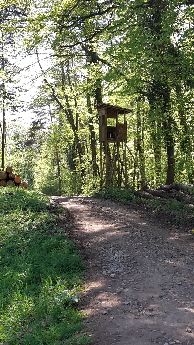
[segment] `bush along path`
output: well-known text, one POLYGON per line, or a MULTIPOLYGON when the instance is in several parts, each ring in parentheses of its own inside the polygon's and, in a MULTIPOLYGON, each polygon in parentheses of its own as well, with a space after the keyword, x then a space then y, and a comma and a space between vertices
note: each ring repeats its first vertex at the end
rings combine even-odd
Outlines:
MULTIPOLYGON (((66 231, 57 225, 61 213, 60 209, 52 206, 50 199, 42 194, 17 188, 6 188, 0 187, 0 194, 0 280, 0 345, 56 345, 61 344, 65 345, 88 344, 88 339, 82 332, 82 316, 77 309, 78 295, 81 288, 84 267, 83 262, 73 243, 68 237, 66 231)), ((68 219, 63 209, 63 225, 68 225, 68 219)))
POLYGON ((149 214, 137 208, 101 198, 85 197, 71 197, 67 198, 53 197, 54 200, 70 212, 73 221, 71 235, 77 242, 86 265, 85 287, 82 296, 80 311, 86 314, 85 330, 92 340, 91 345, 170 345, 174 344, 189 345, 194 345, 194 239, 192 233, 183 226, 165 225, 159 225, 157 221, 151 220, 149 214))

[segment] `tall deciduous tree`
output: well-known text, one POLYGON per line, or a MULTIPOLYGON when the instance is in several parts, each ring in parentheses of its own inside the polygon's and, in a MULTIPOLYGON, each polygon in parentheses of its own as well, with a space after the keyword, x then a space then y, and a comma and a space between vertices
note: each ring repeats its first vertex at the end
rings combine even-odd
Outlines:
POLYGON ((58 176, 63 176, 63 165, 67 163, 70 170, 73 174, 79 172, 79 181, 86 184, 87 176, 92 176, 93 180, 98 178, 98 162, 99 154, 97 142, 98 134, 97 127, 96 104, 110 100, 122 106, 126 106, 133 101, 134 114, 130 121, 128 131, 128 163, 131 182, 138 186, 144 187, 148 180, 154 180, 154 185, 162 182, 171 183, 180 175, 177 169, 186 167, 187 179, 192 182, 193 168, 188 167, 192 161, 193 141, 191 134, 191 128, 193 121, 193 114, 191 109, 193 94, 193 52, 192 48, 193 30, 192 24, 193 16, 193 6, 192 1, 176 0, 148 0, 108 1, 94 0, 86 2, 85 0, 61 2, 57 1, 46 1, 39 3, 32 1, 26 23, 25 43, 27 51, 33 53, 38 50, 43 54, 46 50, 51 59, 52 68, 46 69, 37 55, 41 73, 44 78, 44 86, 45 94, 54 110, 56 124, 53 144, 57 145, 57 156, 55 162, 58 168, 58 176), (59 136, 59 130, 64 131, 66 136, 59 136), (64 151, 62 146, 66 146, 65 139, 68 144, 68 149, 64 151), (67 139, 67 127, 72 140, 67 139), (64 152, 67 159, 64 164, 63 156, 64 152), (63 141, 63 145, 58 145, 59 141, 63 141), (183 163, 182 153, 186 159, 183 163))
POLYGON ((1 75, 0 92, 1 102, 2 120, 0 124, 1 126, 1 168, 4 169, 5 165, 5 155, 6 133, 6 111, 7 109, 10 113, 16 111, 18 106, 16 98, 16 87, 14 84, 14 78, 19 72, 19 68, 12 62, 14 58, 14 38, 15 30, 18 24, 18 18, 23 18, 25 14, 24 10, 11 3, 9 4, 5 3, 0 10, 0 23, 1 27, 0 38, 0 63, 1 75), (11 61, 9 59, 11 56, 11 61))
POLYGON ((183 25, 188 25, 184 19, 184 8, 181 1, 139 1, 129 2, 123 6, 124 11, 118 10, 117 27, 122 28, 117 36, 111 34, 112 43, 107 52, 107 57, 110 62, 110 55, 116 64, 108 72, 108 82, 113 77, 119 89, 121 84, 120 81, 123 80, 122 90, 127 94, 133 93, 143 95, 149 103, 149 116, 147 120, 150 124, 150 130, 155 160, 155 169, 156 183, 161 182, 162 170, 163 150, 165 147, 166 153, 166 183, 172 183, 175 178, 175 149, 177 138, 178 119, 172 105, 174 101, 172 94, 176 90, 178 85, 188 78, 182 73, 188 66, 188 62, 179 46, 180 40, 185 34, 186 29, 179 26, 182 19, 183 25))

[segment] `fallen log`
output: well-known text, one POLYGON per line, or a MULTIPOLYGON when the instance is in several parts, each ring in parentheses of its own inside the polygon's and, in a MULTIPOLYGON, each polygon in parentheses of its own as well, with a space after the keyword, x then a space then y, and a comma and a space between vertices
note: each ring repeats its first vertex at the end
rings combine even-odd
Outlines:
POLYGON ((8 180, 7 182, 7 186, 15 186, 15 184, 13 180, 8 180))
POLYGON ((5 180, 0 180, 0 186, 1 186, 5 187, 7 184, 5 180))
POLYGON ((21 181, 21 180, 20 176, 14 174, 11 166, 8 166, 6 169, 6 171, 0 171, 0 186, 2 187, 11 186, 15 186, 24 188, 28 188, 28 183, 24 181, 21 181))
POLYGON ((166 199, 171 200, 173 199, 184 203, 187 204, 193 205, 194 203, 194 195, 192 194, 191 193, 193 186, 187 185, 177 184, 174 184, 170 185, 162 185, 160 186, 156 189, 147 189, 143 191, 137 190, 139 191, 134 191, 135 196, 149 200, 154 199, 159 200, 166 199))
POLYGON ((157 187, 157 190, 160 190, 169 191, 173 189, 177 191, 181 191, 180 190, 187 192, 194 191, 194 185, 190 184, 186 185, 188 184, 181 184, 173 183, 175 184, 165 185, 159 185, 161 186, 157 187))
POLYGON ((159 197, 168 198, 168 195, 165 190, 161 190, 147 189, 146 192, 154 196, 159 197))
POLYGON ((5 180, 7 177, 7 173, 4 171, 0 171, 0 180, 5 180))
POLYGON ((194 191, 194 186, 192 185, 181 184, 177 186, 181 188, 179 189, 186 192, 190 192, 194 191))
POLYGON ((141 191, 137 190, 139 191, 134 191, 134 195, 140 198, 149 199, 147 200, 154 199, 154 196, 152 194, 145 192, 141 191))
POLYGON ((178 201, 181 201, 185 203, 189 204, 194 202, 194 198, 191 195, 187 194, 186 194, 180 190, 178 191, 174 189, 164 190, 159 190, 147 189, 146 192, 156 197, 168 199, 174 199, 178 201))
POLYGON ((16 184, 20 184, 21 182, 21 178, 19 176, 15 176, 14 181, 16 184))
POLYGON ((28 187, 28 183, 24 181, 23 180, 20 184, 20 187, 27 189, 28 187))
POLYGON ((11 166, 8 166, 6 169, 7 174, 8 173, 12 173, 13 170, 11 166))
POLYGON ((178 184, 171 184, 169 185, 161 185, 156 188, 156 190, 171 191, 169 190, 174 189, 178 191, 180 190, 180 188, 178 184))
POLYGON ((11 173, 9 173, 8 177, 10 178, 8 179, 14 180, 16 176, 15 177, 15 173, 14 175, 11 171, 11 173))

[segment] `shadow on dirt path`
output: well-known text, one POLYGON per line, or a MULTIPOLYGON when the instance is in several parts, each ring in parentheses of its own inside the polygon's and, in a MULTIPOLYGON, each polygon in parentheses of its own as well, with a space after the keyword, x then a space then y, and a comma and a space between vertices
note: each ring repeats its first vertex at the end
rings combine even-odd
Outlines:
POLYGON ((155 344, 168 345, 176 344, 189 345, 194 345, 194 240, 190 234, 174 229, 159 227, 148 219, 146 215, 114 202, 107 200, 90 197, 53 197, 53 200, 68 209, 73 218, 72 236, 79 245, 87 267, 84 292, 82 310, 87 316, 85 328, 93 337, 92 345, 151 345, 155 344))

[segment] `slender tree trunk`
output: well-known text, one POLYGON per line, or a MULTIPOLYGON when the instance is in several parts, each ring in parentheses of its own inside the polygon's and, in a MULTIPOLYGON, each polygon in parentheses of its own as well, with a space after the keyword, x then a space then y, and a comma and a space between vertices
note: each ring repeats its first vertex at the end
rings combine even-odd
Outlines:
POLYGON ((140 103, 137 99, 137 150, 139 154, 139 165, 140 175, 141 181, 140 179, 141 188, 144 188, 146 184, 146 180, 145 165, 144 145, 144 135, 142 118, 141 114, 140 103))
MULTIPOLYGON (((57 167, 57 171, 58 185, 58 190, 60 196, 62 193, 62 187, 61 170, 61 165, 60 154, 58 146, 59 142, 60 141, 56 140, 55 144, 56 152, 55 150, 55 155, 57 167)), ((49 110, 51 123, 53 123, 53 119, 50 105, 49 108, 49 110)), ((61 120, 59 118, 59 127, 60 125, 61 120)), ((55 132, 54 135, 55 137, 55 132)))
POLYGON ((58 181, 58 187, 59 195, 63 194, 62 193, 62 186, 61 171, 61 167, 59 155, 58 149, 55 154, 56 154, 57 171, 58 181))
MULTIPOLYGON (((62 88, 64 92, 64 96, 66 103, 66 107, 65 111, 69 124, 70 124, 73 131, 75 142, 76 147, 79 159, 80 168, 81 173, 81 177, 84 178, 85 174, 84 162, 83 157, 83 150, 78 133, 78 125, 79 121, 78 116, 79 116, 77 110, 76 113, 76 119, 74 120, 73 110, 72 109, 69 100, 69 96, 66 94, 65 89, 65 82, 66 80, 64 68, 64 63, 61 62, 62 83, 62 88)), ((72 88, 70 75, 69 74, 69 64, 67 67, 67 77, 70 88, 72 88)))
POLYGON ((166 184, 169 185, 173 183, 174 183, 175 167, 174 149, 174 144, 173 139, 171 136, 169 142, 168 140, 167 149, 167 158, 168 160, 167 169, 166 184))
POLYGON ((133 186, 134 188, 138 188, 139 190, 139 185, 138 187, 139 182, 138 177, 139 179, 138 166, 138 156, 137 143, 137 139, 134 139, 134 153, 135 151, 134 155, 133 168, 133 186), (137 184, 136 182, 137 180, 137 184))
POLYGON ((1 167, 3 171, 5 167, 5 144, 6 128, 5 111, 5 102, 4 97, 3 95, 2 109, 3 107, 2 112, 3 119, 2 122, 2 154, 1 167))
POLYGON ((166 184, 171 184, 174 182, 175 176, 175 164, 174 143, 173 123, 173 119, 171 113, 171 108, 170 89, 166 83, 162 84, 162 105, 163 105, 162 109, 164 116, 162 123, 163 123, 164 135, 165 142, 166 146, 167 160, 167 169, 166 180, 166 184))
POLYGON ((152 141, 153 148, 154 154, 154 161, 155 169, 154 167, 155 173, 155 181, 156 185, 160 184, 161 182, 161 176, 162 166, 161 162, 162 150, 162 132, 161 117, 158 110, 157 114, 156 111, 156 106, 153 101, 155 90, 154 88, 150 93, 149 98, 150 110, 149 108, 150 122, 150 133, 152 141))
MULTIPOLYGON (((5 109, 5 104, 6 94, 5 85, 3 81, 2 88, 2 153, 1 166, 2 170, 4 170, 5 164, 5 146, 6 130, 6 126, 5 109)), ((5 71, 5 67, 4 50, 4 38, 3 33, 1 38, 2 40, 1 44, 2 46, 1 61, 1 65, 2 71, 5 71)))
POLYGON ((102 90, 101 81, 99 78, 96 82, 95 97, 95 101, 96 105, 99 104, 103 103, 102 102, 102 90))
MULTIPOLYGON (((148 4, 150 7, 151 13, 148 12, 148 19, 147 24, 149 28, 152 35, 152 49, 156 59, 156 65, 153 64, 153 78, 151 86, 150 84, 149 97, 148 96, 151 107, 150 110, 153 110, 154 112, 158 111, 158 116, 155 120, 157 124, 162 124, 162 129, 160 133, 155 132, 153 138, 158 143, 162 135, 165 141, 167 160, 167 166, 166 183, 173 183, 175 175, 175 164, 174 149, 173 122, 172 117, 170 111, 171 105, 170 94, 170 90, 166 68, 168 67, 164 65, 162 57, 167 55, 169 53, 170 37, 164 37, 164 32, 162 24, 162 17, 165 12, 168 5, 169 0, 150 0, 148 4), (160 62, 161 66, 159 71, 158 67, 160 62), (157 133, 157 139, 155 136, 157 133)), ((159 161, 158 153, 155 145, 155 158, 157 155, 159 161)), ((159 178, 157 171, 156 173, 157 179, 159 178)))
POLYGON ((175 165, 174 144, 173 121, 171 114, 170 99, 170 89, 161 81, 157 83, 157 88, 154 89, 152 97, 156 97, 157 101, 154 105, 154 109, 153 112, 158 111, 156 118, 155 123, 152 121, 153 126, 152 127, 152 134, 151 134, 153 142, 154 150, 155 162, 156 184, 161 183, 161 161, 162 143, 161 139, 163 136, 166 150, 167 161, 166 178, 166 183, 170 184, 174 182, 175 172, 175 165))
POLYGON ((90 133, 90 141, 92 156, 92 160, 93 176, 95 177, 99 175, 99 171, 97 163, 96 143, 96 136, 93 123, 92 116, 92 109, 90 96, 91 95, 87 94, 87 103, 88 111, 91 115, 88 120, 88 122, 90 133))
POLYGON ((72 129, 74 136, 75 145, 78 154, 80 166, 81 168, 81 177, 83 178, 85 175, 82 147, 79 137, 78 133, 78 129, 76 125, 77 124, 75 120, 74 121, 73 111, 70 105, 69 98, 69 97, 65 92, 65 82, 66 80, 64 68, 64 64, 62 62, 61 65, 61 72, 62 84, 62 88, 64 92, 64 98, 66 103, 66 107, 64 107, 64 106, 57 94, 56 95, 55 89, 49 82, 46 78, 45 74, 40 62, 38 52, 36 52, 37 58, 38 63, 42 72, 45 77, 44 79, 46 83, 49 87, 51 91, 53 99, 54 100, 55 100, 58 105, 60 109, 60 110, 64 112, 69 123, 72 129))
MULTIPOLYGON (((86 54, 86 58, 89 65, 92 64, 98 65, 99 61, 98 55, 97 54, 92 48, 87 45, 83 45, 82 43, 82 47, 86 54)), ((94 82, 93 89, 95 100, 95 105, 102 103, 102 83, 100 78, 97 78, 94 82)))
POLYGON ((179 140, 180 142, 180 146, 181 152, 185 155, 190 168, 187 172, 188 174, 189 183, 193 184, 194 182, 194 164, 192 155, 193 149, 192 139, 190 126, 189 126, 186 115, 185 116, 185 111, 183 103, 183 98, 184 96, 182 92, 182 88, 181 85, 177 85, 176 88, 177 99, 178 105, 178 111, 180 122, 181 128, 179 140))
MULTIPOLYGON (((95 106, 102 103, 102 85, 101 78, 100 80, 99 78, 94 81, 92 93, 91 93, 94 97, 94 104, 95 106)), ((96 146, 96 141, 95 136, 94 138, 95 133, 93 129, 93 125, 90 120, 89 124, 91 136, 91 143, 92 155, 94 159, 93 164, 93 170, 96 177, 98 172, 99 174, 99 170, 96 163, 96 147, 94 147, 94 145, 96 146)), ((106 186, 111 184, 110 183, 110 177, 108 171, 110 170, 110 166, 111 158, 110 151, 108 143, 103 143, 101 147, 101 148, 104 152, 105 157, 106 161, 106 186)), ((86 45, 82 45, 83 50, 85 51, 87 63, 90 64, 88 65, 93 64, 97 65, 99 62, 97 53, 90 48, 90 47, 86 45)), ((88 93, 87 98, 87 102, 89 113, 93 113, 92 112, 90 96, 88 93)), ((101 170, 102 168, 102 163, 101 165, 101 170)), ((103 183, 101 180, 101 184, 103 183)))
POLYGON ((85 175, 84 163, 83 156, 83 150, 79 137, 77 128, 74 121, 73 112, 70 105, 69 100, 69 98, 67 94, 64 95, 64 96, 66 103, 66 107, 65 111, 68 121, 70 124, 74 134, 75 143, 79 159, 79 161, 81 169, 81 176, 84 177, 85 175))

